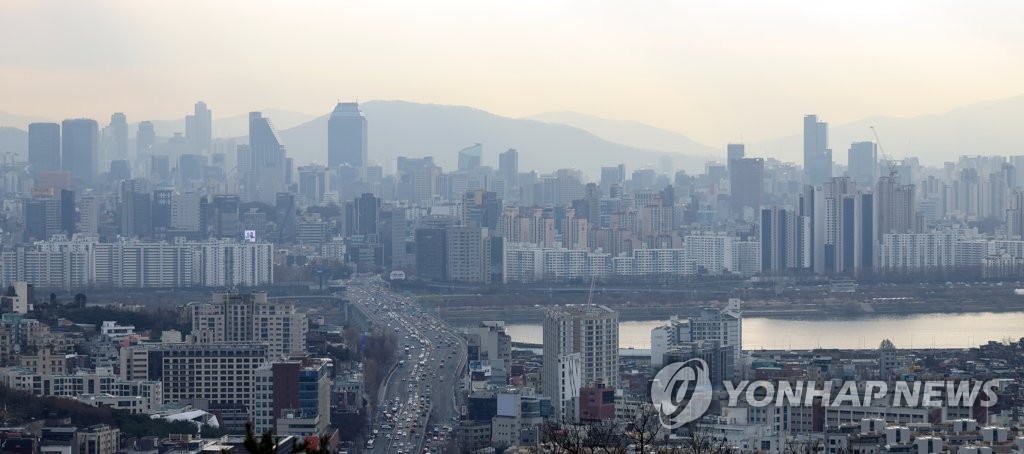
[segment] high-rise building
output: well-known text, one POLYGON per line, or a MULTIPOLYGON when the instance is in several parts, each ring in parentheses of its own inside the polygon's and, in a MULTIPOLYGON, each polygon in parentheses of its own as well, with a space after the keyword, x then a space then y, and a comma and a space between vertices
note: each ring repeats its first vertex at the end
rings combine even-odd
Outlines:
POLYGON ((86 186, 91 185, 98 169, 99 125, 95 120, 87 119, 69 119, 63 121, 61 127, 62 131, 61 142, 61 165, 63 170, 70 173, 76 186, 86 186))
POLYGON ((517 149, 509 149, 499 155, 499 168, 498 172, 500 177, 505 181, 506 194, 510 194, 509 190, 518 187, 518 177, 519 167, 518 163, 519 157, 517 149))
POLYGON ((752 209, 755 215, 760 209, 763 197, 764 173, 764 160, 760 158, 740 158, 730 161, 730 165, 731 207, 735 215, 741 215, 745 208, 752 209))
POLYGON ((811 265, 816 274, 841 274, 855 273, 873 266, 875 251, 874 244, 877 240, 875 229, 876 210, 874 206, 875 200, 873 194, 856 191, 852 180, 846 177, 835 177, 827 184, 815 186, 807 186, 801 197, 801 215, 809 216, 811 220, 811 265))
POLYGON ((28 147, 29 163, 33 176, 38 176, 40 172, 61 171, 61 142, 60 125, 56 123, 33 123, 28 126, 28 147))
POLYGON ((733 144, 731 143, 727 145, 727 167, 730 172, 732 171, 732 161, 745 158, 745 144, 733 144))
POLYGON ((698 317, 693 317, 683 320, 673 317, 668 324, 653 329, 651 333, 651 362, 654 367, 664 366, 663 357, 666 352, 681 343, 705 341, 716 341, 722 346, 727 347, 733 351, 733 356, 738 366, 742 348, 742 314, 741 310, 742 300, 731 298, 724 309, 704 308, 698 317))
POLYGON ((323 200, 324 194, 328 191, 329 185, 328 169, 322 165, 312 164, 298 167, 299 180, 298 181, 298 194, 303 197, 306 203, 310 205, 319 205, 323 200))
POLYGON ((364 193, 359 197, 350 202, 346 203, 346 211, 345 215, 347 223, 347 234, 351 236, 354 235, 376 235, 378 226, 381 204, 381 200, 370 193, 364 193))
POLYGON ((125 113, 118 112, 112 114, 109 126, 110 137, 111 141, 111 147, 108 151, 108 155, 104 157, 104 162, 115 160, 128 160, 130 157, 128 153, 128 125, 125 113))
POLYGON ((779 207, 762 208, 760 225, 762 272, 784 272, 789 270, 810 268, 810 218, 806 216, 801 216, 793 210, 779 207))
MULTIPOLYGON (((245 153, 249 164, 243 175, 243 199, 248 202, 257 201, 272 205, 276 202, 276 193, 285 191, 286 175, 286 151, 279 141, 271 123, 269 119, 262 116, 261 112, 249 112, 249 145, 245 147, 239 146, 240 155, 245 153)), ((243 171, 243 163, 239 162, 239 172, 243 171)))
POLYGON ((280 360, 264 364, 256 370, 256 412, 254 423, 256 433, 271 431, 280 436, 309 436, 316 437, 325 435, 330 424, 332 370, 334 366, 329 359, 319 358, 305 358, 298 360, 280 360))
POLYGON ((859 188, 870 189, 878 179, 877 145, 874 142, 853 142, 848 151, 848 169, 847 174, 852 179, 859 188))
POLYGON ((49 240, 51 236, 58 234, 61 226, 61 207, 60 200, 52 197, 38 197, 30 199, 24 201, 22 205, 23 209, 24 229, 23 239, 27 242, 34 241, 49 240))
POLYGON ((76 231, 76 213, 75 192, 70 190, 62 189, 60 192, 60 231, 70 238, 76 231))
POLYGON ((447 230, 443 228, 420 228, 415 231, 415 243, 416 251, 415 256, 416 276, 420 278, 440 282, 448 281, 447 266, 447 230))
POLYGON ((125 238, 148 238, 152 236, 153 223, 151 194, 147 184, 141 180, 128 180, 122 182, 120 206, 121 224, 121 236, 125 238))
POLYGON ((143 121, 139 123, 136 138, 136 151, 137 159, 146 162, 151 155, 153 147, 155 143, 155 130, 151 121, 143 121))
POLYGON ((446 238, 447 280, 451 282, 486 283, 489 277, 485 263, 485 255, 488 251, 485 247, 485 237, 483 232, 480 228, 466 227, 454 227, 447 229, 446 238))
POLYGON ((219 238, 227 238, 236 239, 241 237, 240 212, 241 201, 238 195, 223 194, 213 196, 211 224, 214 237, 219 238))
POLYGON ((214 293, 212 303, 191 303, 188 307, 192 322, 192 336, 197 340, 204 342, 261 342, 267 344, 269 358, 279 358, 305 354, 305 344, 307 329, 305 314, 297 311, 293 302, 269 301, 265 292, 253 292, 248 294, 238 293, 214 293))
POLYGON ((832 176, 832 151, 828 146, 828 123, 818 121, 817 115, 808 115, 804 116, 803 134, 804 170, 807 183, 813 185, 827 183, 832 176))
POLYGON ((367 119, 359 108, 358 103, 352 102, 338 102, 328 121, 328 165, 332 170, 342 165, 347 165, 359 169, 365 168, 368 164, 368 150, 367 119))
POLYGON ((915 212, 915 185, 900 184, 898 176, 889 175, 878 178, 876 193, 877 197, 877 215, 879 240, 883 234, 897 233, 913 233, 915 212))
POLYGON ((552 307, 546 311, 543 327, 543 351, 542 384, 545 395, 552 399, 552 415, 556 420, 576 418, 580 387, 600 384, 613 389, 618 386, 619 334, 619 320, 617 312, 605 306, 587 305, 552 307))
POLYGON ((476 190, 467 192, 463 195, 462 202, 462 225, 479 228, 487 228, 493 230, 497 228, 502 208, 502 202, 493 191, 476 190))
POLYGON ((612 187, 617 185, 621 189, 626 177, 624 164, 612 167, 601 167, 600 187, 603 195, 607 196, 611 195, 612 187))
POLYGON ((194 114, 186 116, 186 138, 191 153, 202 155, 212 152, 212 113, 207 107, 205 102, 199 101, 194 105, 194 114))
POLYGON ((474 145, 461 149, 458 154, 458 171, 468 171, 478 169, 482 164, 482 160, 483 148, 481 143, 475 143, 474 145))

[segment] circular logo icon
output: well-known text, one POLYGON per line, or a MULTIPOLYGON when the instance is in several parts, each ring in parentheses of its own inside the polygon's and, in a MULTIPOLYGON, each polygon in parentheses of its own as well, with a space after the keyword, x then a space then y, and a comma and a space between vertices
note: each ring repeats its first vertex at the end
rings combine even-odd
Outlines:
POLYGON ((699 418, 707 411, 711 404, 712 394, 708 365, 702 359, 692 359, 687 361, 670 364, 661 369, 653 379, 651 387, 651 401, 661 414, 660 423, 668 429, 674 429, 699 418))

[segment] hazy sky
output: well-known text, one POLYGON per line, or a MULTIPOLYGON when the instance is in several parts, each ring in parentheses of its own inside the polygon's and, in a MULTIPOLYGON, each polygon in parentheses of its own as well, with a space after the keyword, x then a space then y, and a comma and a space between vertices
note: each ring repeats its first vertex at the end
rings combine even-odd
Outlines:
POLYGON ((105 123, 112 111, 125 111, 131 120, 176 118, 188 113, 194 100, 204 99, 219 117, 270 107, 320 114, 329 112, 337 99, 393 99, 474 106, 510 117, 564 110, 639 121, 681 132, 701 142, 716 146, 742 137, 750 142, 799 132, 802 114, 815 112, 835 124, 876 114, 902 116, 941 112, 967 103, 1019 95, 1024 77, 1024 2, 1016 1, 714 1, 386 1, 74 1, 0 0, 0 111, 52 118, 91 116, 105 123))

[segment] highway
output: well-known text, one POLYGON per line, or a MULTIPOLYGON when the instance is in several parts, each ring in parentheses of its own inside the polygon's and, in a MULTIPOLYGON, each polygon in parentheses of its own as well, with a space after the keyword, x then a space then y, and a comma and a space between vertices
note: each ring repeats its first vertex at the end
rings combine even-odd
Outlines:
POLYGON ((378 393, 378 406, 372 409, 370 432, 373 439, 365 444, 366 452, 381 453, 408 453, 443 452, 448 443, 454 443, 454 430, 461 405, 460 396, 467 351, 465 341, 459 333, 433 316, 421 311, 413 300, 390 291, 384 282, 377 278, 361 278, 348 282, 346 296, 350 303, 356 305, 371 321, 375 328, 394 333, 398 339, 398 365, 389 372, 378 393))

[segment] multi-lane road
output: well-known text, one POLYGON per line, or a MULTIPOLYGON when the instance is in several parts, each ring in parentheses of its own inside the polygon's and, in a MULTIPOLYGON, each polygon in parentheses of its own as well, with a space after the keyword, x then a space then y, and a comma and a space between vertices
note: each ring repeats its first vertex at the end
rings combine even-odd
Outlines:
POLYGON ((369 318, 374 327, 394 334, 398 339, 398 364, 389 372, 377 395, 377 407, 372 409, 370 436, 365 445, 368 452, 381 453, 408 453, 441 452, 448 443, 454 443, 454 430, 459 413, 463 371, 465 367, 467 351, 464 338, 449 326, 425 312, 410 298, 391 292, 380 278, 355 279, 347 284, 347 299, 369 318))

